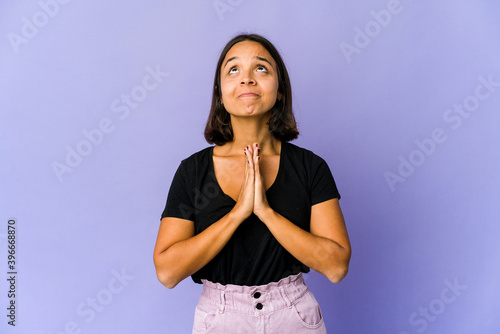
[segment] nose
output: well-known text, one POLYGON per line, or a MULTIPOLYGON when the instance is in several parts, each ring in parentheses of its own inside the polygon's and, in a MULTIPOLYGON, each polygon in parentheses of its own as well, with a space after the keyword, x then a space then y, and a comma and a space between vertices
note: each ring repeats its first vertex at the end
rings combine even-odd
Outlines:
POLYGON ((246 72, 245 70, 241 78, 241 84, 246 84, 251 85, 255 84, 255 80, 253 76, 253 74, 251 70, 247 70, 246 72))

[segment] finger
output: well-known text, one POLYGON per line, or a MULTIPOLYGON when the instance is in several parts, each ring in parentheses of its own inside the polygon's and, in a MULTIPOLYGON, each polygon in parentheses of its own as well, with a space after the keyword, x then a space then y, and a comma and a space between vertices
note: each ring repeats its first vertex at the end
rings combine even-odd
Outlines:
POLYGON ((248 145, 247 148, 248 161, 250 172, 250 174, 253 174, 254 170, 254 160, 255 150, 253 149, 253 145, 248 145))
POLYGON ((256 148, 253 156, 254 160, 254 167, 257 179, 258 178, 260 177, 260 148, 256 148))
POLYGON ((247 148, 248 148, 248 146, 244 148, 245 167, 245 179, 249 178, 248 177, 248 175, 249 165, 248 160, 250 156, 250 155, 247 148))
POLYGON ((255 159, 255 168, 254 166, 255 174, 255 185, 256 193, 262 194, 263 193, 265 188, 264 186, 264 182, 262 174, 260 172, 260 148, 257 147, 255 150, 256 151, 254 155, 255 159))
POLYGON ((260 157, 260 153, 261 149, 259 148, 257 143, 255 143, 254 156, 253 154, 255 165, 256 163, 256 166, 259 161, 260 157))
POLYGON ((252 159, 254 153, 253 146, 251 145, 247 145, 246 148, 249 160, 250 159, 252 159))
POLYGON ((246 160, 247 176, 250 184, 251 182, 252 186, 253 188, 254 176, 254 165, 252 157, 253 154, 252 147, 251 145, 247 145, 246 150, 246 160))
POLYGON ((257 147, 255 142, 254 144, 251 145, 252 151, 252 159, 255 164, 255 159, 257 151, 257 147))
POLYGON ((248 158, 251 159, 254 153, 253 150, 254 152, 252 145, 248 145, 246 146, 247 154, 248 158))

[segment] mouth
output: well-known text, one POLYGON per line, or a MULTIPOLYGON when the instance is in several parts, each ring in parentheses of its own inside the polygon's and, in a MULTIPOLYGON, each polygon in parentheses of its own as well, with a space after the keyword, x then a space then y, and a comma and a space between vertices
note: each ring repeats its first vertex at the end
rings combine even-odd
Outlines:
POLYGON ((238 96, 240 98, 254 98, 259 96, 260 95, 253 93, 249 92, 247 93, 243 93, 238 96))

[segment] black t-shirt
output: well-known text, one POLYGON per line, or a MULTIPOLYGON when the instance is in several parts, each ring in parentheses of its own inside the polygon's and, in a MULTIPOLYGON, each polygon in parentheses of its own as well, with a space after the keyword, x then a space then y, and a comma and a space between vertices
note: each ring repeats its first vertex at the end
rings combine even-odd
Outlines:
MULTIPOLYGON (((192 279, 199 284, 203 279, 222 284, 231 284, 252 286, 276 282, 285 277, 302 272, 309 273, 309 268, 296 259, 280 245, 265 225, 252 213, 237 229, 229 241, 217 255, 201 269, 192 275, 192 279)), ((333 198, 340 198, 335 182, 328 166, 324 160, 310 151, 282 141, 278 174, 274 182, 266 192, 267 199, 271 208, 304 230, 309 231, 311 206, 333 198)), ((200 151, 181 162, 172 182, 162 217, 174 217, 194 221, 196 234, 201 232, 213 223, 225 216, 237 203, 222 191, 215 177, 213 162, 213 145, 200 151)))

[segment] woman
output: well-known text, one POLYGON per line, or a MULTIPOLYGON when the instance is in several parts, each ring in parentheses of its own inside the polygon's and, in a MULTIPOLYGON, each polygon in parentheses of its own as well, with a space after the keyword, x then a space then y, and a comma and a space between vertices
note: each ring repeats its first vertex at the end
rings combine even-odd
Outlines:
POLYGON ((327 333, 318 304, 301 276, 312 268, 336 283, 346 276, 351 253, 349 240, 339 202, 339 195, 332 175, 325 161, 309 151, 287 142, 298 136, 292 109, 291 86, 286 68, 277 50, 267 39, 254 34, 236 36, 224 48, 217 64, 211 110, 205 131, 205 138, 212 146, 198 152, 182 161, 173 179, 162 218, 154 253, 154 258, 158 279, 168 288, 172 288, 188 276, 204 287, 195 315, 193 333, 327 333))

